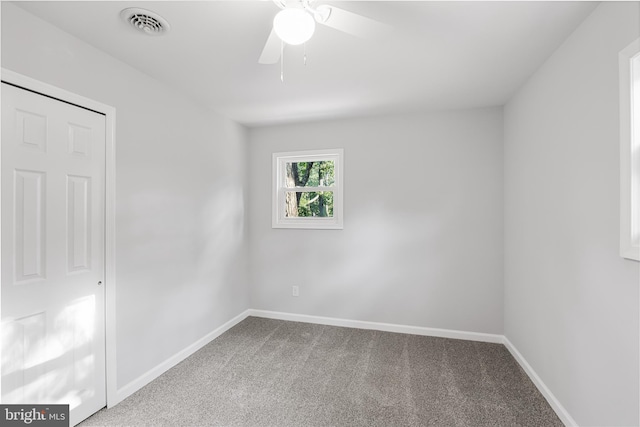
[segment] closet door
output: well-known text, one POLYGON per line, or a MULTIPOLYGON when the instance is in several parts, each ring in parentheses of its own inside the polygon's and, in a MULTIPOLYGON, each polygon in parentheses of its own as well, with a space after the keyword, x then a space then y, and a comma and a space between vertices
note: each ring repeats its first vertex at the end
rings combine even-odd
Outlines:
POLYGON ((1 158, 2 197, 1 218, 2 270, 1 296, 2 336, 1 393, 2 403, 45 404, 70 404, 70 425, 76 424, 106 405, 105 376, 105 293, 104 289, 105 205, 105 117, 101 114, 8 84, 2 83, 2 135, 1 158))

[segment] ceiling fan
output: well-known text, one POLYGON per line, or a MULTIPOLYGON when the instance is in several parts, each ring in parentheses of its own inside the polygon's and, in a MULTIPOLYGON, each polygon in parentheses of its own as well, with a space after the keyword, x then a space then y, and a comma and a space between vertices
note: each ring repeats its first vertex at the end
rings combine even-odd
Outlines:
POLYGON ((314 6, 315 0, 272 0, 281 10, 276 15, 273 22, 273 27, 264 47, 258 62, 262 64, 276 64, 281 58, 283 44, 292 45, 298 45, 304 43, 310 39, 314 32, 316 23, 362 38, 375 38, 382 37, 390 31, 391 27, 388 25, 343 9, 328 5, 322 5, 314 6))

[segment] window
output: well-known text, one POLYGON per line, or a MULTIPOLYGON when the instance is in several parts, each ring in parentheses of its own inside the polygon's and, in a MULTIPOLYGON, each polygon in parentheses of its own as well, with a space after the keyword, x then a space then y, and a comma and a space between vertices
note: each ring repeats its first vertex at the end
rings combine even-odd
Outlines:
POLYGON ((326 150, 279 153, 273 153, 273 195, 272 228, 337 229, 343 229, 342 170, 343 149, 338 149, 326 150))
POLYGON ((620 88, 621 158, 621 192, 620 203, 621 209, 620 236, 620 256, 630 259, 640 260, 640 38, 621 51, 619 57, 620 71, 620 88))

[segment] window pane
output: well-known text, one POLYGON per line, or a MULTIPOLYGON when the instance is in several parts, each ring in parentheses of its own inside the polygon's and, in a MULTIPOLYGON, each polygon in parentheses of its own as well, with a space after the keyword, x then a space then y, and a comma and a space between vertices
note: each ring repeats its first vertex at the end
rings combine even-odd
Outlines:
POLYGON ((298 217, 333 217, 334 200, 332 191, 326 191, 324 192, 286 192, 285 197, 286 208, 285 213, 285 217, 289 218, 298 217))
POLYGON ((285 172, 285 185, 287 188, 300 187, 310 187, 333 186, 335 182, 334 171, 334 162, 326 160, 314 162, 298 162, 286 163, 285 172))

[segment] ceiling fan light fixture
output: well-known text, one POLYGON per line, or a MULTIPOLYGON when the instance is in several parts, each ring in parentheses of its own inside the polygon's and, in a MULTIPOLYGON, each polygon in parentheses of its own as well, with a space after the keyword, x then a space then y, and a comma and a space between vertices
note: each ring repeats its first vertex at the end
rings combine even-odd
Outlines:
POLYGON ((306 42, 311 38, 315 30, 315 19, 307 12, 303 9, 295 8, 281 10, 275 17, 273 24, 274 31, 283 42, 290 45, 298 45, 306 42))

